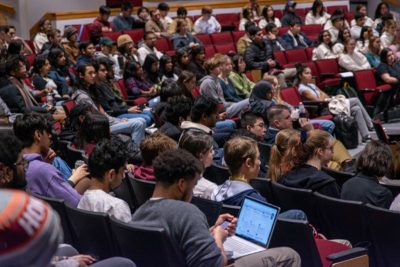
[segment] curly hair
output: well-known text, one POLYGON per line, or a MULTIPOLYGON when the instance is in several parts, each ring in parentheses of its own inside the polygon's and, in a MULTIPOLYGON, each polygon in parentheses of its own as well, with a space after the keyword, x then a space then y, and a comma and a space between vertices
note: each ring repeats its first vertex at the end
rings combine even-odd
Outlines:
POLYGON ((154 159, 160 154, 165 151, 177 149, 177 144, 174 140, 167 136, 159 132, 157 132, 147 137, 141 142, 140 147, 141 152, 143 160, 143 164, 146 166, 151 166, 154 159))
POLYGON ((52 127, 50 123, 45 116, 40 114, 34 113, 29 113, 31 114, 26 114, 22 116, 18 116, 14 122, 13 127, 14 133, 17 137, 22 143, 23 147, 30 147, 34 143, 34 139, 35 131, 37 130, 43 133, 45 131, 51 134, 51 127, 52 127))
POLYGON ((89 157, 88 163, 88 167, 91 177, 99 180, 103 180, 104 175, 108 170, 114 169, 117 173, 120 168, 126 164, 127 160, 127 152, 125 143, 122 140, 115 138, 108 140, 104 140, 97 144, 92 152, 89 157))
POLYGON ((156 178, 157 183, 161 183, 167 185, 171 185, 175 183, 182 178, 186 180, 191 180, 203 172, 202 163, 190 153, 185 150, 181 149, 167 151, 161 154, 153 161, 154 175, 156 178))
POLYGON ((393 158, 391 150, 388 145, 376 140, 371 140, 373 141, 369 142, 361 153, 357 160, 356 167, 357 165, 357 170, 361 172, 370 176, 378 178, 382 177, 388 173, 391 169, 393 165, 393 158))

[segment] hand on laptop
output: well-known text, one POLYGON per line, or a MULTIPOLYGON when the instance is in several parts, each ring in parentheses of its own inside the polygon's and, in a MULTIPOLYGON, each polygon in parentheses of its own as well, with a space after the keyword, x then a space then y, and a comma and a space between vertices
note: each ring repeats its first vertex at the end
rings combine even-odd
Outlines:
MULTIPOLYGON (((212 228, 214 228, 217 226, 219 226, 225 222, 223 221, 230 221, 230 224, 226 227, 226 231, 227 231, 229 236, 231 236, 235 233, 237 221, 237 218, 232 215, 228 214, 221 214, 218 218, 215 224, 212 228)), ((210 229, 211 231, 213 230, 211 229, 210 229)))

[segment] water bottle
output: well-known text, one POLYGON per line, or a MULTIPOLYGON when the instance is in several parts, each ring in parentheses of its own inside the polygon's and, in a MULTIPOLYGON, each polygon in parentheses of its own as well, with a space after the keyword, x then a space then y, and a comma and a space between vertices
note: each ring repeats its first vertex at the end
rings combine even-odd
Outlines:
POLYGON ((300 102, 298 107, 299 111, 299 116, 300 118, 304 118, 307 117, 307 114, 303 103, 301 102, 300 102))
POLYGON ((47 93, 46 98, 47 105, 52 106, 53 106, 54 102, 54 99, 51 93, 47 93))

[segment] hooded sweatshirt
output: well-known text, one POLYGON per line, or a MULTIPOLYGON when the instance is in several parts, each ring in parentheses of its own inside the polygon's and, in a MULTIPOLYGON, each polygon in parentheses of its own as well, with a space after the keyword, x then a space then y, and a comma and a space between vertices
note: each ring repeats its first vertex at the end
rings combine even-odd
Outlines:
POLYGON ((224 97, 223 90, 222 88, 218 77, 210 76, 212 75, 207 75, 200 80, 200 91, 201 95, 208 97, 217 101, 218 103, 223 104, 225 109, 229 107, 232 103, 226 101, 224 97))
POLYGON ((134 173, 134 177, 137 178, 145 180, 155 181, 154 170, 152 166, 144 166, 142 165, 136 168, 135 167, 134 173))
POLYGON ((274 105, 275 104, 272 99, 267 101, 266 97, 267 93, 272 91, 272 86, 269 82, 261 80, 261 81, 257 82, 253 89, 249 99, 250 106, 250 110, 255 113, 262 115, 265 121, 266 121, 268 108, 274 105))

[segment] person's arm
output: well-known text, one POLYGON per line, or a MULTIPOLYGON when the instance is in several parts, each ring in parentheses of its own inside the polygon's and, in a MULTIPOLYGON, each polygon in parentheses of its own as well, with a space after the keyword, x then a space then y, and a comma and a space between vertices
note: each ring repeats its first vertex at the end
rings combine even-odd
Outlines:
POLYGON ((392 76, 391 77, 389 73, 385 73, 381 75, 381 79, 386 83, 391 84, 398 83, 399 81, 398 79, 392 76))
POLYGON ((249 46, 246 50, 244 55, 244 59, 249 69, 254 70, 252 69, 257 69, 268 70, 269 68, 269 66, 267 62, 259 62, 255 61, 256 57, 257 57, 256 53, 258 53, 251 47, 253 46, 249 46))
POLYGON ((309 90, 303 90, 301 93, 301 95, 304 100, 313 101, 324 101, 326 97, 323 97, 323 94, 320 94, 319 98, 316 94, 313 93, 309 90))
POLYGON ((314 21, 314 19, 312 15, 311 11, 307 13, 305 20, 305 25, 315 24, 314 21))

